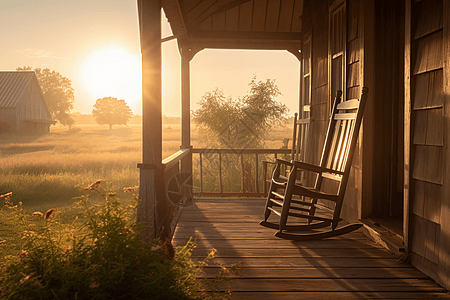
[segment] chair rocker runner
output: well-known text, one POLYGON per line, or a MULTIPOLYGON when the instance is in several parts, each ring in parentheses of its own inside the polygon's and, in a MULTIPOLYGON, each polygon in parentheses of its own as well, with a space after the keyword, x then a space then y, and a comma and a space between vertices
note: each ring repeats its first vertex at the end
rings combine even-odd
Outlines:
POLYGON ((342 91, 337 92, 332 111, 322 154, 321 161, 319 166, 293 160, 289 162, 281 159, 276 160, 277 165, 274 170, 264 213, 264 220, 260 224, 270 228, 279 229, 275 236, 286 239, 297 240, 314 240, 332 237, 351 232, 362 227, 361 223, 350 224, 338 228, 342 205, 349 176, 354 153, 368 93, 368 88, 363 88, 360 100, 354 99, 341 102, 342 91), (315 184, 311 187, 305 186, 303 180, 299 180, 303 172, 312 173, 316 175, 315 184), (280 175, 281 165, 290 166, 290 172, 287 180, 280 175), (324 181, 335 182, 336 191, 331 193, 325 188, 324 181), (279 223, 268 222, 271 212, 279 216, 279 223), (327 200, 328 205, 323 204, 323 200, 327 200))

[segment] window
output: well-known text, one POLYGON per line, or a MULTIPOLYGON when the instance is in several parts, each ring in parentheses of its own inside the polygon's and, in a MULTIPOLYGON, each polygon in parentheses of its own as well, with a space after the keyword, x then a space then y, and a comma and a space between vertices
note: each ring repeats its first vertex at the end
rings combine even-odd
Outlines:
POLYGON ((302 98, 300 108, 300 118, 310 118, 309 112, 310 114, 309 108, 311 104, 311 68, 312 56, 311 58, 312 52, 312 38, 311 31, 305 35, 304 39, 303 48, 303 69, 302 73, 303 79, 303 85, 302 98))
POLYGON ((330 7, 329 32, 329 75, 330 97, 329 107, 331 112, 331 105, 337 90, 341 90, 343 93, 342 99, 345 99, 345 93, 346 95, 345 86, 345 40, 345 1, 335 1, 340 3, 335 4, 330 7))

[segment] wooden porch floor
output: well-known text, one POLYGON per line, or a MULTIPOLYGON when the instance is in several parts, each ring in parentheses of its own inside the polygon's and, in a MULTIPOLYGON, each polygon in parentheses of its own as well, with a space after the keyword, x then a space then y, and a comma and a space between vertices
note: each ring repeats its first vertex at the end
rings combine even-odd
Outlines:
POLYGON ((218 249, 214 259, 210 260, 205 270, 205 276, 212 276, 220 271, 220 264, 226 267, 241 262, 242 266, 239 275, 219 288, 227 291, 230 286, 234 299, 256 299, 260 300, 273 299, 400 299, 450 299, 450 295, 440 286, 413 267, 399 261, 390 253, 374 243, 359 231, 331 239, 319 241, 295 242, 274 237, 274 230, 259 225, 265 200, 259 199, 195 199, 195 205, 185 208, 178 224, 173 241, 175 246, 183 245, 191 236, 195 238, 198 245, 193 254, 193 261, 202 260, 212 248, 218 249))

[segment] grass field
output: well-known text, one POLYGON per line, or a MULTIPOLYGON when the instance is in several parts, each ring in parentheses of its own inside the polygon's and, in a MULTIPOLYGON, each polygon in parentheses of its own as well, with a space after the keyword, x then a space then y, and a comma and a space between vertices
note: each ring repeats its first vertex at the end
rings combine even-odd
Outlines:
MULTIPOLYGON (((78 125, 71 131, 62 126, 52 126, 50 134, 39 136, 21 136, 3 135, 0 142, 0 195, 9 192, 13 192, 13 201, 17 202, 21 201, 24 208, 32 210, 45 210, 55 206, 64 206, 69 205, 73 202, 72 198, 80 195, 82 188, 99 179, 105 180, 103 188, 120 193, 123 187, 137 186, 139 179, 137 163, 141 162, 142 140, 141 125, 116 126, 110 131, 107 126, 88 124, 78 125)), ((181 136, 179 124, 164 124, 163 129, 163 159, 179 150, 181 136)), ((280 148, 282 139, 290 136, 289 126, 284 126, 273 130, 266 143, 266 148, 280 148)), ((193 147, 200 147, 198 133, 193 129, 192 138, 193 147)))

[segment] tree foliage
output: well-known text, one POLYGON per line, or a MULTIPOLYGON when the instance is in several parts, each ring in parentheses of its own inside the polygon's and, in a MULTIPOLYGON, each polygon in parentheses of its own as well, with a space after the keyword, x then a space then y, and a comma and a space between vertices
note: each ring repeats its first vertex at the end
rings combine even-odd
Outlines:
POLYGON ((111 130, 113 125, 127 125, 128 120, 130 119, 133 114, 130 108, 126 103, 125 100, 119 100, 113 97, 104 97, 96 100, 92 113, 97 123, 101 125, 108 124, 111 130))
MULTIPOLYGON (((37 67, 34 71, 38 80, 48 108, 52 118, 59 121, 65 126, 70 126, 74 124, 74 120, 70 116, 70 112, 74 106, 74 89, 73 91, 71 80, 63 76, 58 72, 47 68, 43 69, 37 67)), ((32 68, 28 66, 29 67, 18 68, 15 70, 32 70, 32 68)))
POLYGON ((193 112, 193 119, 202 130, 206 133, 205 135, 208 139, 208 143, 222 147, 235 148, 261 147, 267 134, 273 126, 285 119, 288 111, 287 106, 279 102, 274 99, 281 94, 274 80, 268 79, 264 81, 257 81, 254 76, 249 84, 250 90, 248 94, 235 100, 231 98, 226 98, 221 90, 216 89, 204 95, 199 103, 199 108, 193 112))

